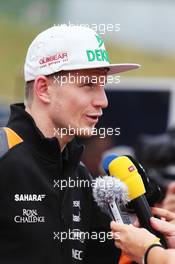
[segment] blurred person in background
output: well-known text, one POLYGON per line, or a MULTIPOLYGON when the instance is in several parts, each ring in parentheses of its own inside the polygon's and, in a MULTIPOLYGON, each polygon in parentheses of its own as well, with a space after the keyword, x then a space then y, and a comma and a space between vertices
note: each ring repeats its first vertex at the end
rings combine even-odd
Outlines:
POLYGON ((112 240, 106 238, 102 243, 99 236, 100 232, 107 234, 110 229, 110 218, 100 211, 92 197, 91 183, 92 179, 87 169, 80 161, 84 147, 77 142, 76 137, 78 136, 86 138, 90 136, 102 113, 102 109, 107 107, 108 103, 104 89, 105 84, 108 74, 112 74, 138 68, 138 64, 116 64, 110 65, 109 58, 102 39, 90 28, 76 26, 55 26, 40 33, 33 41, 28 50, 24 66, 25 84, 25 103, 11 104, 11 112, 7 127, 0 129, 0 172, 1 176, 0 193, 1 197, 0 202, 1 213, 0 218, 0 263, 7 264, 60 264, 79 263, 116 264, 120 253, 115 250, 112 240), (95 232, 96 238, 85 239, 81 238, 81 232, 89 233, 95 232), (88 182, 83 188, 77 183, 81 180, 88 182), (68 185, 70 180, 74 183, 73 187, 68 185), (72 237, 68 236, 71 231, 72 237))
POLYGON ((136 155, 139 160, 142 164, 148 173, 150 180, 158 184, 161 188, 164 194, 161 201, 156 205, 170 211, 175 212, 175 150, 174 146, 175 138, 175 130, 172 128, 168 129, 166 133, 158 135, 141 135, 138 140, 136 147, 136 155))
POLYGON ((107 136, 103 138, 101 138, 97 136, 93 136, 93 137, 84 140, 83 143, 84 143, 86 147, 86 151, 83 153, 82 158, 83 163, 86 165, 92 176, 93 177, 97 177, 102 174, 104 173, 104 172, 100 165, 101 165, 102 158, 105 151, 111 148, 114 144, 114 143, 111 137, 109 136, 107 136))
POLYGON ((175 181, 174 181, 170 183, 169 184, 167 187, 167 189, 165 197, 162 202, 161 207, 175 213, 175 181))

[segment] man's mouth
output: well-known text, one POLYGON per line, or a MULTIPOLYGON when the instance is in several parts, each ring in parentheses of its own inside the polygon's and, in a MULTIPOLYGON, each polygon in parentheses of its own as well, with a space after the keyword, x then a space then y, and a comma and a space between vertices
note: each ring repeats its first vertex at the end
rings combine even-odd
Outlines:
POLYGON ((86 115, 86 119, 91 122, 93 123, 97 123, 99 119, 99 117, 102 115, 97 114, 99 115, 93 115, 95 114, 91 115, 86 115))

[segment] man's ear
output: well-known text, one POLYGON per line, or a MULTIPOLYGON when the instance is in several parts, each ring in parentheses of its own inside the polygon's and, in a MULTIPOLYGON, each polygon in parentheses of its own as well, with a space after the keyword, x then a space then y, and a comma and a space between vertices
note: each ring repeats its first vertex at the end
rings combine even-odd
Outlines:
POLYGON ((44 103, 48 103, 50 102, 50 98, 49 87, 50 83, 49 79, 45 76, 39 76, 35 79, 34 84, 34 93, 37 97, 40 100, 44 103))

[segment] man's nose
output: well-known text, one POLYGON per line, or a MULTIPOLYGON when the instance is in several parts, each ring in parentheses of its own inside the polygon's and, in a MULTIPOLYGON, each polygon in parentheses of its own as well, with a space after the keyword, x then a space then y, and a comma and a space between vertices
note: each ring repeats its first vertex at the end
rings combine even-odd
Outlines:
POLYGON ((93 106, 104 108, 106 108, 108 105, 108 101, 105 90, 104 91, 104 87, 98 87, 96 90, 95 94, 94 95, 93 102, 93 106))

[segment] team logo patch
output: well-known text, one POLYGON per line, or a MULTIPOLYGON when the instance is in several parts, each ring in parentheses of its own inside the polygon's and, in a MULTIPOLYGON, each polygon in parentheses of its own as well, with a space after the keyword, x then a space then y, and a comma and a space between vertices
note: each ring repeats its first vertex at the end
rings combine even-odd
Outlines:
POLYGON ((39 61, 39 65, 40 63, 41 67, 45 67, 47 65, 51 66, 49 65, 53 64, 67 62, 68 60, 68 53, 66 52, 60 52, 56 54, 51 56, 41 58, 39 61))
POLYGON ((98 61, 104 61, 109 62, 109 56, 107 50, 105 48, 101 48, 104 43, 103 39, 100 36, 96 35, 95 36, 97 40, 98 44, 98 48, 94 50, 86 50, 87 58, 89 62, 98 61))
POLYGON ((16 202, 41 202, 46 196, 46 194, 15 194, 14 199, 16 202))

